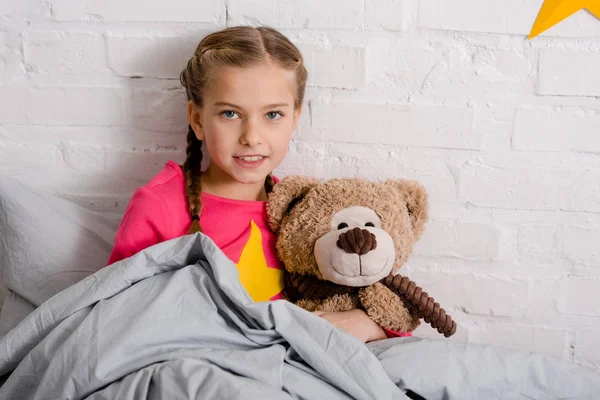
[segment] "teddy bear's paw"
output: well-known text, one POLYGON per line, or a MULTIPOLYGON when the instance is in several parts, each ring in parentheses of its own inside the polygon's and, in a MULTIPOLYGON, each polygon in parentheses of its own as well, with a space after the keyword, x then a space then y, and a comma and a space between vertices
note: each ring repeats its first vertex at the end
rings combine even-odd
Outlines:
POLYGON ((411 332, 415 330, 421 323, 421 319, 417 316, 413 314, 409 314, 411 319, 409 323, 409 327, 406 331, 411 332))
POLYGON ((416 316, 411 314, 402 301, 398 296, 382 284, 378 282, 374 284, 364 288, 359 291, 359 298, 362 305, 369 317, 381 327, 398 332, 410 332, 416 329, 420 323, 420 319, 416 316))

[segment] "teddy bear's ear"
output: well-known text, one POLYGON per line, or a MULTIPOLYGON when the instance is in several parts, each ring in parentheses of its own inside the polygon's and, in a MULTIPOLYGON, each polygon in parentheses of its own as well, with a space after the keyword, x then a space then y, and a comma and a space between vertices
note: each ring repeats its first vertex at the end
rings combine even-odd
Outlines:
POLYGON ((404 180, 388 180, 384 183, 393 187, 401 194, 406 204, 411 220, 415 239, 419 239, 425 228, 425 225, 428 219, 429 204, 428 201, 428 194, 425 188, 418 182, 414 180, 404 180))
POLYGON ((297 175, 284 177, 279 183, 275 184, 269 196, 267 204, 267 211, 270 228, 276 233, 279 231, 280 225, 283 219, 293 206, 304 197, 309 190, 318 185, 319 181, 314 178, 297 175))

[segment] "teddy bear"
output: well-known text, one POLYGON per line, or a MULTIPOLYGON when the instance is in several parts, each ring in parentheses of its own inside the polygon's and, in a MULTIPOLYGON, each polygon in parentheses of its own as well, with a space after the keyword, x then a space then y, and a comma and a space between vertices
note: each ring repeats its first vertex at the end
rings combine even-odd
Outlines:
POLYGON ((456 332, 456 324, 438 303, 411 280, 398 274, 398 270, 404 265, 425 228, 428 217, 428 195, 424 187, 416 180, 394 179, 378 182, 357 178, 339 178, 322 181, 311 177, 292 175, 284 178, 272 188, 267 205, 267 212, 270 228, 275 232, 277 253, 285 268, 283 298, 309 311, 347 311, 358 308, 363 309, 371 319, 383 328, 398 332, 413 332, 423 319, 447 338, 456 332))

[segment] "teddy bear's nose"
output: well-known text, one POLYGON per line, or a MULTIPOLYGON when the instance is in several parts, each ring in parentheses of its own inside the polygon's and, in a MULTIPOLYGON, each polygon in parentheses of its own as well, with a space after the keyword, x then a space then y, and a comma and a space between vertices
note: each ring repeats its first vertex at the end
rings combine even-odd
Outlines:
POLYGON ((339 235, 338 241, 336 243, 339 248, 350 254, 355 254, 362 255, 366 254, 377 247, 376 236, 367 230, 356 227, 355 228, 347 231, 339 235))

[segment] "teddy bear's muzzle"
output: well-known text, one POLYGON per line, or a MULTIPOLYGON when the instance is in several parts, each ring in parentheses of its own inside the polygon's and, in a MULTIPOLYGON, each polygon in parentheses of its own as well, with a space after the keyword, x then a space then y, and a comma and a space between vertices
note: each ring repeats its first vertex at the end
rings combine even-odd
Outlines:
POLYGON ((340 234, 337 242, 336 243, 337 247, 350 254, 356 254, 360 256, 364 255, 377 248, 377 243, 376 236, 368 230, 355 227, 355 228, 340 234))
POLYGON ((333 230, 325 234, 315 242, 314 256, 323 279, 342 285, 357 287, 368 286, 380 280, 390 273, 395 261, 395 248, 391 236, 381 229, 375 227, 365 228, 359 226, 340 230, 333 230))

